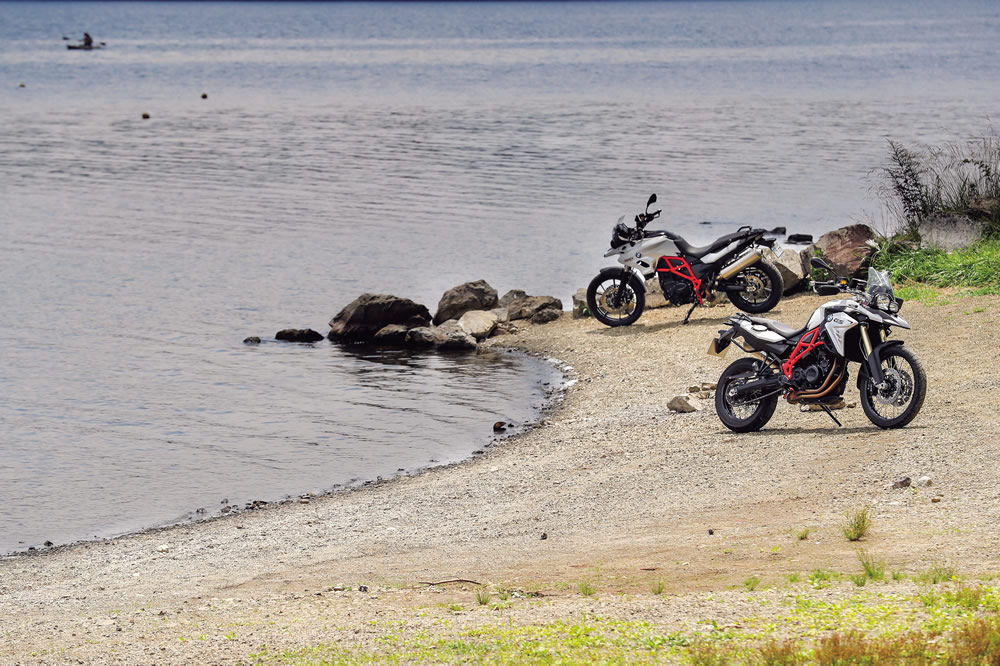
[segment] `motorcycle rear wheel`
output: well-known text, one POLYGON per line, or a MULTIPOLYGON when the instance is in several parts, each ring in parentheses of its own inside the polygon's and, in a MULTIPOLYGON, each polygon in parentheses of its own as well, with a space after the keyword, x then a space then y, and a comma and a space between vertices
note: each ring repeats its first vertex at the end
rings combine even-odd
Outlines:
POLYGON ((783 281, 780 275, 774 267, 764 261, 758 262, 742 270, 733 278, 734 282, 746 284, 746 289, 738 292, 729 292, 728 296, 730 301, 740 310, 751 314, 767 312, 774 308, 781 298, 784 288, 783 281))
POLYGON ((904 346, 894 346, 883 350, 881 354, 881 366, 886 382, 886 388, 878 389, 872 382, 869 375, 863 383, 860 390, 861 404, 864 412, 871 422, 882 429, 892 429, 904 427, 915 418, 922 406, 926 395, 926 376, 921 364, 915 354, 904 346))
POLYGON ((601 323, 611 327, 632 325, 641 315, 645 304, 644 290, 636 278, 630 274, 626 277, 613 273, 603 273, 596 276, 589 284, 587 290, 587 302, 590 312, 601 323))
POLYGON ((771 372, 760 372, 760 361, 750 358, 740 358, 726 368, 718 380, 715 397, 716 412, 723 424, 732 431, 742 433, 760 430, 772 417, 777 406, 779 395, 775 393, 757 400, 749 399, 737 402, 732 394, 739 385, 766 376, 771 372))

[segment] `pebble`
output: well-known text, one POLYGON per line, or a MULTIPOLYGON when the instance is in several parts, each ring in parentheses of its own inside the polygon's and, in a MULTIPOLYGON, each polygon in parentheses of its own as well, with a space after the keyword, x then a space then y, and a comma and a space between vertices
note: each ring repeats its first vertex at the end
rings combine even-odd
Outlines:
POLYGON ((911 484, 911 477, 905 477, 897 481, 892 484, 892 489, 899 489, 909 487, 911 484))
POLYGON ((162 544, 158 546, 156 550, 161 553, 166 553, 170 551, 170 547, 169 544, 162 544))
POLYGON ((927 487, 932 485, 932 479, 928 476, 921 476, 917 481, 917 485, 921 487, 927 487))

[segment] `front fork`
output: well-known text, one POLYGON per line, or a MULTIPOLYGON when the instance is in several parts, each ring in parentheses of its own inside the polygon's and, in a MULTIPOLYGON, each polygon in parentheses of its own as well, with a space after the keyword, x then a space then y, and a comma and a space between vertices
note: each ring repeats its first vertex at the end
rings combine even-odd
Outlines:
MULTIPOLYGON (((873 346, 868 326, 860 326, 861 343, 864 356, 870 375, 877 389, 885 389, 885 379, 881 368, 881 364, 877 357, 873 354, 873 346)), ((875 333, 876 343, 880 345, 886 340, 885 332, 882 327, 875 327, 875 333)))

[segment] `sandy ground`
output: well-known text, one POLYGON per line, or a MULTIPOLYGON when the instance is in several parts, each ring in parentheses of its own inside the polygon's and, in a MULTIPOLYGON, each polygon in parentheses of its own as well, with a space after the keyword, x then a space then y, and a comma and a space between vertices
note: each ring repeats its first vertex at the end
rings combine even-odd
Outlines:
MULTIPOLYGON (((924 362, 930 385, 923 411, 907 429, 881 432, 867 421, 860 407, 836 412, 846 426, 838 430, 826 415, 782 404, 762 432, 736 436, 722 426, 711 407, 689 415, 669 412, 666 402, 691 384, 714 380, 737 353, 720 360, 704 353, 731 306, 697 310, 689 325, 681 326, 682 309, 649 310, 632 328, 608 329, 591 320, 562 319, 492 340, 561 359, 574 383, 540 427, 501 443, 467 463, 371 486, 213 521, 103 542, 81 544, 0 561, 0 663, 229 663, 254 660, 266 643, 269 653, 323 643, 368 649, 393 621, 431 634, 496 621, 489 611, 476 609, 473 582, 425 585, 460 578, 538 596, 507 611, 502 622, 538 623, 586 612, 609 617, 642 618, 662 626, 683 628, 708 615, 723 622, 744 612, 734 588, 752 574, 766 581, 819 568, 856 570, 856 548, 839 533, 846 510, 872 505, 875 525, 864 543, 897 568, 913 571, 946 561, 967 576, 1000 570, 1000 479, 995 460, 1000 443, 1000 350, 994 342, 1000 326, 1000 299, 980 296, 931 307, 909 302, 902 313, 914 328, 900 335, 924 362), (928 475, 934 482, 929 488, 893 490, 896 479, 928 475), (578 592, 580 581, 594 585, 596 594, 586 597, 578 592), (649 592, 661 580, 667 594, 649 592)), ((809 294, 782 301, 771 317, 800 324, 823 299, 809 294)), ((852 382, 846 398, 858 399, 852 382)))

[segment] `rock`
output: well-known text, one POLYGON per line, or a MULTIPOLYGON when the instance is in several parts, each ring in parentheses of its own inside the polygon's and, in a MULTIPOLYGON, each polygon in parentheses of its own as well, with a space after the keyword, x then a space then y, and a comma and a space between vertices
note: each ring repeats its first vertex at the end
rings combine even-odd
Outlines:
POLYGON ((658 308, 667 307, 669 304, 663 293, 658 276, 645 281, 646 290, 645 297, 645 308, 658 308))
POLYGON ((921 240, 921 248, 935 248, 948 252, 969 246, 980 240, 985 229, 985 224, 966 215, 950 213, 936 213, 930 215, 919 223, 918 230, 921 240))
POLYGON ((54 545, 52 541, 48 540, 46 540, 43 545, 46 547, 51 547, 54 545))
POLYGON ((490 310, 498 305, 497 292, 483 279, 459 285, 450 289, 443 294, 439 302, 438 307, 433 319, 433 324, 438 325, 448 320, 458 318, 468 311, 477 310, 490 310))
POLYGON ((363 584, 358 586, 358 591, 364 593, 370 592, 369 591, 369 587, 363 584))
POLYGON ((558 299, 548 296, 530 296, 521 290, 510 290, 500 300, 500 305, 508 310, 508 320, 529 319, 537 312, 546 308, 555 308, 562 311, 562 302, 558 299))
POLYGON ((257 336, 251 336, 244 339, 243 344, 261 344, 261 338, 257 336))
POLYGON ((717 387, 717 383, 713 382, 702 382, 700 386, 700 390, 705 391, 714 391, 717 387))
POLYGON ((782 278, 786 293, 796 290, 800 286, 806 275, 801 257, 800 252, 790 248, 786 248, 769 262, 772 264, 782 278))
POLYGON ((702 410, 701 402, 696 398, 690 395, 683 394, 676 396, 670 400, 667 406, 672 411, 683 413, 688 413, 702 410))
POLYGON ((405 343, 408 330, 405 325, 397 324, 390 324, 378 330, 373 337, 373 341, 378 344, 391 345, 401 345, 405 343))
POLYGON ((489 312, 496 315, 498 323, 503 323, 509 321, 508 310, 503 307, 498 307, 490 310, 489 312))
POLYGON ((927 487, 932 485, 932 479, 928 476, 921 476, 917 481, 917 486, 923 487, 927 487))
POLYGON ((485 339, 494 331, 499 320, 495 313, 479 310, 472 310, 464 313, 459 319, 458 322, 459 327, 466 333, 479 340, 485 339))
POLYGON ((275 339, 292 342, 299 342, 310 343, 319 341, 323 339, 323 335, 311 329, 284 329, 275 334, 275 339))
POLYGON ((821 252, 821 257, 833 266, 838 277, 846 277, 854 274, 871 251, 864 243, 868 240, 874 239, 876 235, 872 228, 863 224, 854 224, 823 234, 815 245, 821 252))
POLYGON ((940 502, 942 498, 939 496, 938 496, 931 498, 931 500, 932 503, 936 503, 940 502))
POLYGON ((540 537, 540 540, 547 540, 547 533, 543 532, 540 537))
POLYGON ((702 389, 700 385, 692 385, 687 388, 687 392, 692 394, 700 392, 702 389))
POLYGON ((425 306, 404 298, 388 295, 366 293, 360 296, 340 311, 330 322, 330 332, 328 337, 332 340, 355 341, 369 341, 379 330, 391 324, 398 324, 410 328, 427 326, 431 320, 430 313, 425 306))
POLYGON ((708 534, 710 535, 714 535, 714 529, 710 528, 708 530, 708 534))
POLYGON ((591 316, 589 310, 586 297, 586 288, 581 288, 576 291, 572 297, 572 318, 583 318, 591 316))
POLYGON ((713 397, 712 391, 699 391, 694 394, 694 396, 702 400, 707 400, 713 397))
POLYGON ((162 544, 157 547, 157 552, 162 553, 166 553, 170 551, 170 546, 167 544, 162 544))
POLYGON ((799 252, 801 265, 804 275, 808 277, 814 277, 813 273, 813 269, 810 263, 811 258, 815 256, 815 245, 811 245, 810 245, 799 252))
POLYGON ((893 489, 900 489, 908 487, 911 485, 911 477, 905 477, 893 483, 892 486, 893 489))
POLYGON ((507 423, 500 421, 498 421, 493 424, 493 432, 504 432, 507 427, 507 423))
POLYGON ((786 237, 786 243, 795 244, 813 244, 813 238, 811 234, 792 234, 786 237))
POLYGON ((439 346, 441 349, 450 350, 475 350, 478 346, 474 337, 462 331, 454 331, 446 334, 444 339, 439 346))
POLYGON ((441 333, 434 328, 430 327, 417 327, 408 330, 405 336, 405 343, 414 346, 431 346, 440 345, 444 339, 441 333))
POLYGON ((769 233, 777 235, 784 235, 788 232, 785 226, 779 226, 771 229, 769 233))
POLYGON ((510 321, 498 323, 496 330, 494 331, 494 335, 518 334, 520 331, 519 327, 510 321))
POLYGON ((554 321, 560 317, 562 313, 561 308, 551 307, 547 307, 535 312, 530 319, 531 323, 536 324, 544 324, 554 321))
POLYGON ((145 112, 141 114, 142 119, 150 119, 150 114, 145 112))

